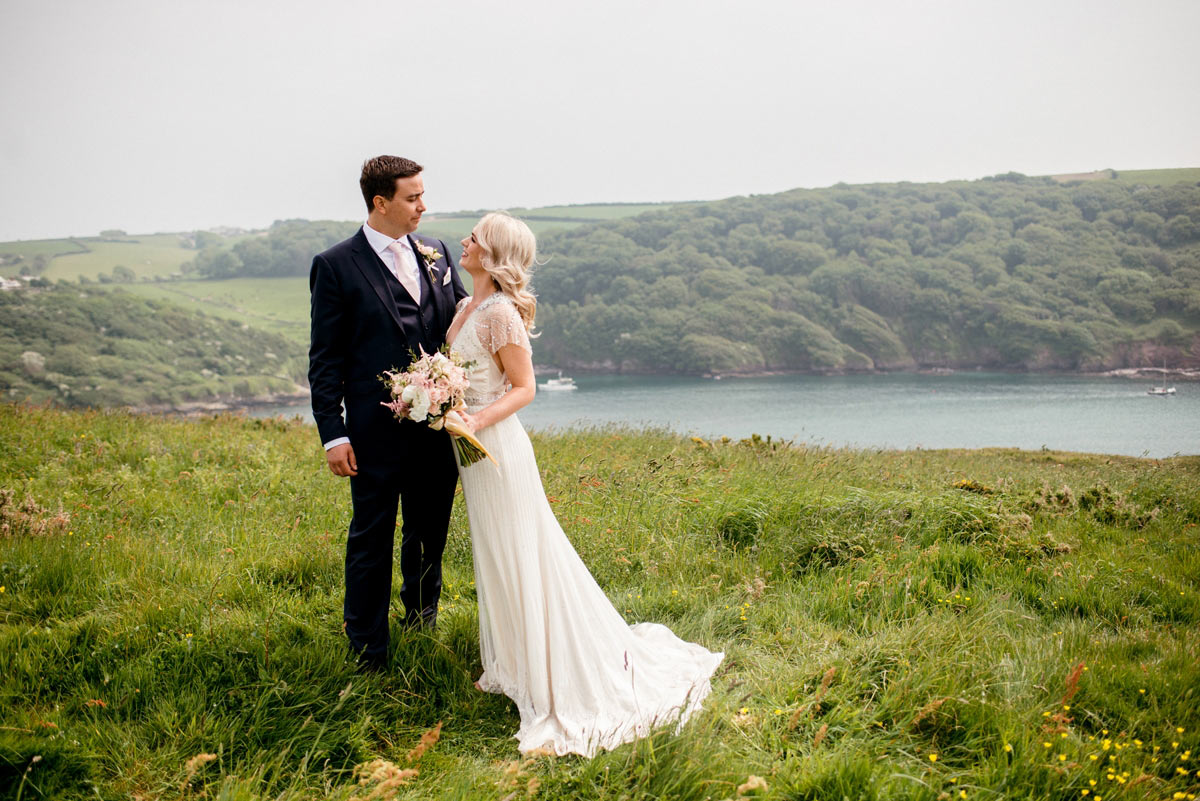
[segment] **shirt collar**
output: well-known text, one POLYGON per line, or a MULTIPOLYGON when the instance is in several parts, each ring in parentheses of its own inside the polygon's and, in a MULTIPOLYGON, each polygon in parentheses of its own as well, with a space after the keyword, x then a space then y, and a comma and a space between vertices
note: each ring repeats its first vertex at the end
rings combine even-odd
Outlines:
POLYGON ((396 240, 374 229, 364 221, 363 230, 370 246, 376 253, 381 255, 393 242, 398 243, 401 247, 412 251, 406 235, 396 240))

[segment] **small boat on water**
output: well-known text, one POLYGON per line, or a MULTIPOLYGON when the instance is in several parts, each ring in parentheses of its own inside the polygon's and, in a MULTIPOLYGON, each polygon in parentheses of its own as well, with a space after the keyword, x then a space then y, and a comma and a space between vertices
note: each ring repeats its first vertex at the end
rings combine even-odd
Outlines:
POLYGON ((1166 378, 1167 374, 1165 361, 1164 359, 1163 372, 1163 381, 1161 386, 1157 387, 1153 387, 1147 390, 1147 394, 1153 396, 1167 396, 1176 394, 1176 390, 1175 387, 1167 387, 1166 378))
POLYGON ((559 370, 557 378, 551 378, 541 384, 541 388, 552 391, 564 391, 575 390, 578 388, 572 377, 564 377, 559 370))

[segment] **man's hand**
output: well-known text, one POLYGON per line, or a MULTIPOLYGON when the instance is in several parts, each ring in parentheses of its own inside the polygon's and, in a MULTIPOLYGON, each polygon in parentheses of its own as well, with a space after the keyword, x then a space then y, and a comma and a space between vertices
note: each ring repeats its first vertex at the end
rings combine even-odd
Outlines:
POLYGON ((357 461, 352 446, 347 442, 326 450, 327 464, 334 475, 345 477, 357 475, 357 461))

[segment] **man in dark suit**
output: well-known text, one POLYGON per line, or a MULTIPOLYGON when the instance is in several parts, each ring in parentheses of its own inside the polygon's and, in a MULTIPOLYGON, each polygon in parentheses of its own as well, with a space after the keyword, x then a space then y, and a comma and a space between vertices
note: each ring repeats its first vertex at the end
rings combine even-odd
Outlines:
POLYGON ((379 376, 385 369, 405 369, 415 351, 435 352, 443 343, 458 300, 467 296, 444 241, 414 234, 424 210, 422 166, 396 156, 382 156, 365 161, 359 181, 368 210, 367 223, 352 237, 315 256, 310 273, 311 313, 310 382, 314 415, 332 473, 350 478, 353 515, 348 534, 345 569, 344 628, 351 646, 365 666, 376 668, 386 665, 393 543, 398 505, 401 513, 401 594, 407 626, 434 626, 441 588, 441 565, 457 477, 449 434, 410 421, 398 422, 382 403, 390 398, 379 376))

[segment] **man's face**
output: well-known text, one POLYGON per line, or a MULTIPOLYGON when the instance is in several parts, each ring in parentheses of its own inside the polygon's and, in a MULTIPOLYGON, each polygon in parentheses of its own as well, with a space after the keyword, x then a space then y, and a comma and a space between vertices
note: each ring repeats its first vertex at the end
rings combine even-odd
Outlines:
POLYGON ((417 230, 421 216, 426 209, 423 203, 424 186, 421 174, 408 177, 396 179, 396 192, 392 199, 383 202, 380 211, 383 217, 403 235, 417 230))

